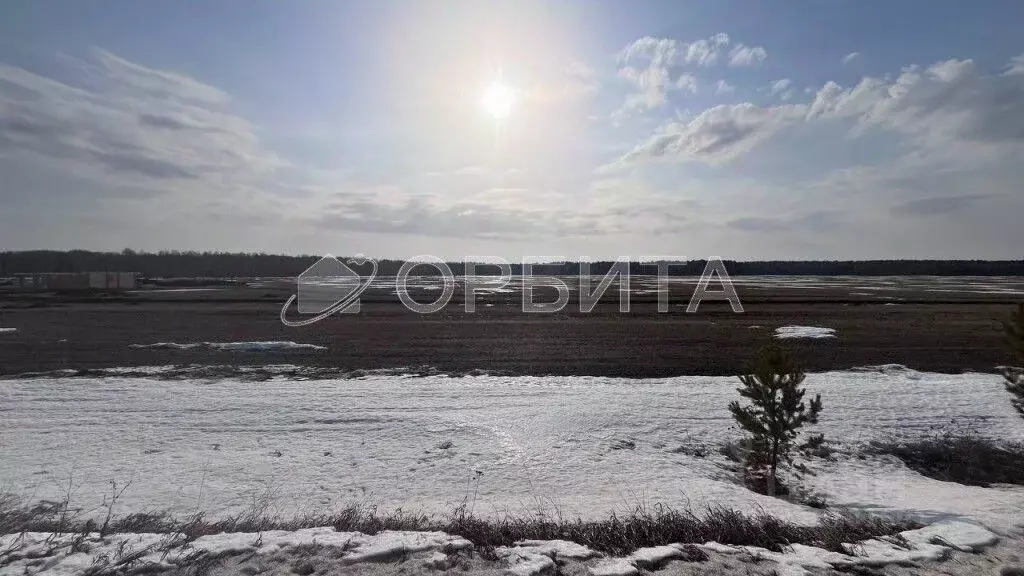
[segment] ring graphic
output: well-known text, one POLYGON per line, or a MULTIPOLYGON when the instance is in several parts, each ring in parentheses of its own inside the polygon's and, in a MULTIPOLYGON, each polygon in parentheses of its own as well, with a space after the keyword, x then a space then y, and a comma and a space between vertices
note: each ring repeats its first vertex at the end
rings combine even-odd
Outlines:
POLYGON ((335 313, 354 313, 359 311, 359 298, 377 276, 378 270, 378 262, 358 254, 344 263, 328 253, 297 277, 297 292, 289 297, 281 309, 280 320, 285 326, 298 327, 313 324, 335 313), (300 314, 315 314, 312 317, 300 320, 288 320, 287 311, 293 301, 297 301, 297 309, 300 314), (366 276, 361 276, 348 265, 362 266, 369 262, 372 271, 366 276))

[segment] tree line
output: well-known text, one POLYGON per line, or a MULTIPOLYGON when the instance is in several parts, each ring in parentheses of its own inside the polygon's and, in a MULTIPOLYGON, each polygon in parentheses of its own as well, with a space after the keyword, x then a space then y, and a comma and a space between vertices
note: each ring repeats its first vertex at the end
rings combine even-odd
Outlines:
MULTIPOLYGON (((135 272, 147 277, 289 277, 298 275, 321 257, 314 255, 284 255, 260 253, 177 251, 144 252, 125 249, 120 252, 101 252, 80 250, 60 251, 41 250, 0 252, 0 276, 28 273, 107 271, 135 272)), ((896 275, 988 276, 1024 276, 1024 260, 1002 261, 978 260, 892 260, 744 261, 724 260, 729 275, 823 275, 885 276, 896 275)), ((579 275, 581 268, 580 262, 569 262, 535 265, 532 273, 547 275, 579 275)), ((666 272, 673 276, 698 276, 703 271, 706 260, 693 260, 682 263, 671 263, 666 272)), ((637 275, 654 275, 658 273, 658 264, 651 262, 630 262, 630 273, 637 275)), ((402 260, 386 259, 378 261, 378 275, 395 275, 403 264, 402 260)), ((614 265, 612 261, 590 262, 589 273, 603 275, 614 265)), ((495 265, 476 265, 475 274, 497 275, 501 272, 495 265)), ((417 275, 440 275, 435 267, 420 265, 412 272, 417 275)), ((465 265, 461 262, 449 262, 449 267, 455 275, 465 274, 465 265)), ((511 268, 514 275, 522 274, 522 264, 512 263, 511 268)))

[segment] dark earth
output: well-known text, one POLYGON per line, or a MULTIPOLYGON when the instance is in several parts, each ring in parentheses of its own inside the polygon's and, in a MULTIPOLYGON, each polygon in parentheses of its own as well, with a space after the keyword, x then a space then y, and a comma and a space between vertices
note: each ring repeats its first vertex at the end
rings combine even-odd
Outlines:
MULTIPOLYGON (((726 302, 704 301, 696 314, 684 313, 694 285, 673 284, 669 313, 658 313, 656 294, 633 294, 631 312, 621 314, 613 287, 590 314, 582 314, 574 297, 564 311, 553 314, 524 314, 520 309, 520 292, 478 296, 476 313, 463 312, 461 290, 443 311, 425 316, 408 311, 389 290, 373 288, 364 294, 359 314, 335 315, 309 327, 289 328, 279 322, 280 307, 294 288, 289 280, 207 291, 144 291, 116 294, 32 294, 0 293, 0 326, 17 328, 16 332, 0 334, 0 375, 67 369, 194 364, 223 365, 291 364, 349 370, 390 368, 431 369, 456 375, 476 371, 515 375, 582 375, 632 377, 664 377, 680 375, 728 375, 742 372, 761 345, 777 342, 789 349, 809 372, 894 363, 920 370, 945 372, 992 371, 1011 360, 1002 342, 1001 322, 1009 316, 1019 298, 1012 293, 978 293, 924 290, 912 287, 869 295, 851 295, 851 288, 805 288, 737 286, 746 312, 734 314, 726 302), (308 342, 328 347, 326 351, 228 352, 131 348, 130 344, 254 341, 308 342), (799 324, 835 328, 836 339, 773 340, 775 327, 799 324)), ((434 299, 439 292, 414 289, 412 293, 420 302, 434 299)), ((536 300, 554 299, 553 290, 538 290, 536 300)), ((859 285, 871 285, 871 278, 858 279, 859 285)), ((289 317, 301 318, 293 307, 289 317)))

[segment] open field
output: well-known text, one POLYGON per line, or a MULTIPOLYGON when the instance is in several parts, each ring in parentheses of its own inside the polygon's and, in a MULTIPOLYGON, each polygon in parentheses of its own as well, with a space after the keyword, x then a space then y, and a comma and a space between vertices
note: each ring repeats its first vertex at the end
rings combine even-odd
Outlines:
MULTIPOLYGON (((278 363, 327 367, 341 371, 387 368, 431 368, 448 374, 482 370, 502 374, 660 377, 679 375, 730 375, 742 370, 758 346, 771 341, 774 329, 788 324, 834 328, 837 338, 786 341, 807 370, 819 371, 898 362, 915 369, 941 372, 990 371, 1010 360, 1002 344, 1000 326, 1017 300, 1024 300, 1024 280, 1015 278, 849 277, 761 277, 735 279, 746 312, 735 315, 724 302, 705 301, 696 314, 685 314, 694 279, 672 279, 669 293, 670 313, 657 313, 657 288, 652 279, 633 279, 630 313, 620 313, 613 285, 591 314, 580 314, 575 290, 565 311, 554 314, 522 314, 520 287, 515 285, 477 295, 475 313, 464 312, 461 288, 442 312, 420 316, 403 307, 384 278, 364 294, 360 314, 337 315, 308 327, 288 328, 279 322, 280 307, 295 288, 290 280, 258 280, 241 287, 147 290, 107 297, 70 295, 28 297, 0 293, 4 327, 16 327, 16 332, 0 334, 0 373, 9 375, 32 371, 197 363, 243 365, 278 363), (318 353, 304 350, 263 353, 193 349, 131 348, 156 343, 291 341, 327 347, 318 353)), ((441 292, 437 278, 420 278, 409 290, 418 301, 430 301, 441 292)), ((538 288, 537 301, 554 300, 553 289, 538 288)))
MULTIPOLYGON (((724 302, 704 302, 696 314, 685 314, 693 280, 672 280, 669 313, 658 314, 656 286, 645 280, 632 287, 630 313, 620 313, 612 291, 591 314, 580 314, 575 290, 565 311, 554 314, 522 314, 519 285, 478 295, 476 313, 464 312, 462 292, 440 313, 419 316, 403 308, 386 280, 365 293, 360 314, 338 315, 306 328, 285 328, 277 317, 293 286, 286 280, 253 280, 243 286, 151 289, 113 295, 4 294, 0 341, 1 489, 26 502, 69 502, 77 518, 103 518, 117 482, 117 513, 168 511, 177 517, 317 513, 300 524, 250 524, 226 531, 211 523, 201 537, 179 542, 181 527, 160 528, 159 516, 127 534, 53 534, 49 532, 0 535, 0 573, 123 573, 136 569, 179 574, 322 573, 617 574, 653 573, 806 574, 875 566, 873 574, 902 574, 905 563, 921 574, 975 574, 1020 558, 1024 489, 1016 484, 942 482, 878 446, 914 446, 944 430, 970 429, 976 442, 1024 442, 1024 423, 1013 410, 994 367, 1010 361, 1002 346, 1000 326, 1024 291, 1017 279, 860 278, 760 278, 737 282, 745 313, 734 314, 724 302), (730 447, 740 435, 726 409, 745 366, 759 345, 773 341, 782 326, 796 336, 825 335, 784 341, 809 371, 807 390, 823 395, 826 410, 811 431, 824 433, 826 450, 800 453, 782 479, 798 491, 779 499, 749 491, 730 447), (847 546, 846 531, 824 545, 817 534, 829 514, 867 513, 927 527, 890 539, 868 540, 893 531, 867 531, 847 546), (705 522, 693 533, 675 530, 661 511, 678 510, 701 514, 724 507, 776 528, 722 531, 705 522), (635 541, 590 549, 570 542, 518 542, 520 537, 588 539, 602 522, 635 521, 655 515, 635 541), (353 505, 371 513, 360 525, 339 521, 353 505), (783 528, 812 544, 787 548, 783 528), (472 516, 463 523, 443 519, 454 509, 472 516), (501 533, 501 517, 524 530, 501 533), (744 545, 766 541, 774 551, 744 545)), ((421 302, 441 292, 436 279, 423 278, 409 290, 421 302)), ((537 300, 553 299, 554 291, 540 289, 537 300)))

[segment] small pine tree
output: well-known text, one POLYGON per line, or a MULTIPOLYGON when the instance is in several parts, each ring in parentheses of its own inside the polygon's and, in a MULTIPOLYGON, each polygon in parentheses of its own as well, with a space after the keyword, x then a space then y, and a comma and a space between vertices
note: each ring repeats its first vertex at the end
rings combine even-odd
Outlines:
MULTIPOLYGON (((1024 365, 1024 304, 1020 304, 1018 309, 1011 317, 1010 322, 1004 322, 1004 326, 1007 342, 1017 363, 1024 365)), ((1024 370, 1020 367, 1009 367, 1004 372, 1007 390, 1015 397, 1010 400, 1024 418, 1024 370)))
POLYGON ((731 402, 729 408, 738 425, 752 436, 747 459, 748 471, 764 475, 766 493, 773 497, 776 492, 776 473, 780 461, 789 460, 789 451, 801 427, 806 423, 815 423, 822 408, 821 396, 817 394, 808 407, 803 401, 805 390, 800 387, 805 378, 803 371, 781 348, 770 346, 762 349, 750 373, 739 377, 743 385, 737 392, 751 401, 751 405, 741 406, 738 400, 731 402))

